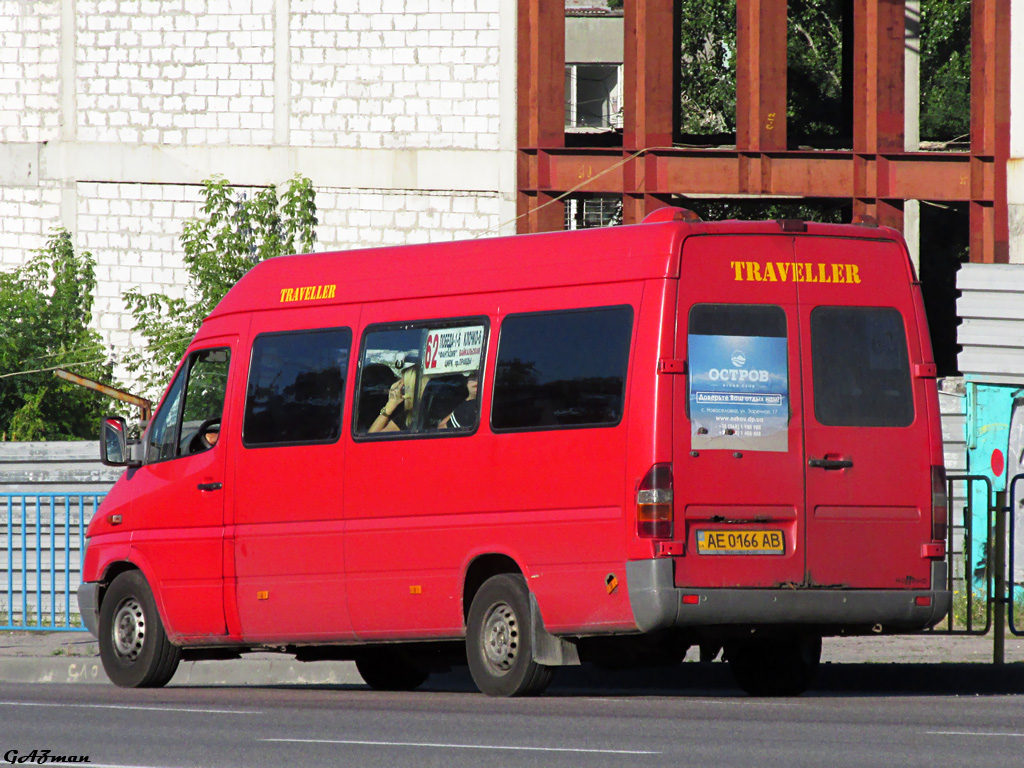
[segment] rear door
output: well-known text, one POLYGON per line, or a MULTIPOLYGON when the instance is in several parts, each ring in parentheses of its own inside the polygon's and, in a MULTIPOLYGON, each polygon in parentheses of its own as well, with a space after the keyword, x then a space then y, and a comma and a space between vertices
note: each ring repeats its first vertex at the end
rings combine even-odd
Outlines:
POLYGON ((926 381, 912 376, 916 364, 923 363, 906 255, 897 242, 805 237, 795 239, 796 259, 803 278, 797 283, 803 356, 804 425, 807 459, 807 581, 808 585, 862 588, 926 588, 930 582, 930 562, 922 557, 921 542, 930 540, 930 465, 926 381))
POLYGON ((684 556, 676 560, 676 580, 679 585, 718 587, 770 587, 802 583, 804 576, 804 458, 797 295, 794 279, 792 235, 721 235, 689 238, 684 245, 679 293, 676 358, 686 360, 687 376, 674 376, 675 424, 674 472, 677 540, 685 537, 684 556))

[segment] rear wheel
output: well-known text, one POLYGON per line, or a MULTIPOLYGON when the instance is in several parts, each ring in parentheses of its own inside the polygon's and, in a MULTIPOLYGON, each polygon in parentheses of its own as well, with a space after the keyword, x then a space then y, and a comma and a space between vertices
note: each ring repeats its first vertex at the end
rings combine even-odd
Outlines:
POLYGON ((726 647, 726 656, 738 685, 751 696, 796 696, 807 690, 816 677, 820 661, 821 649, 821 636, 801 636, 797 637, 776 638, 733 644, 726 647))
POLYGON ((474 597, 469 611, 467 633, 467 656, 471 675, 478 688, 487 695, 508 697, 540 694, 547 686, 553 675, 553 668, 535 663, 533 656, 531 618, 528 589, 522 575, 500 574, 487 580, 474 597))
POLYGON ((366 683, 375 690, 388 691, 410 691, 419 687, 428 678, 428 673, 410 662, 398 652, 388 649, 372 649, 361 655, 355 662, 358 672, 366 683))
POLYGON ((106 673, 112 682, 121 687, 161 687, 172 679, 181 658, 181 650, 169 642, 160 618, 150 589, 144 577, 137 571, 128 571, 116 577, 106 591, 101 607, 99 621, 99 645, 101 660, 106 673))

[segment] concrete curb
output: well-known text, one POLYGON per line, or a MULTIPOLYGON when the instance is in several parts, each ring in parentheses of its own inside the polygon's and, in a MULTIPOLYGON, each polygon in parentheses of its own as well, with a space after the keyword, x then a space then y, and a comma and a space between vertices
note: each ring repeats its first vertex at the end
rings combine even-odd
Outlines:
MULTIPOLYGON (((365 685, 352 662, 298 662, 288 658, 277 659, 183 662, 168 685, 177 686, 255 685, 260 686, 285 685, 365 685)), ((0 659, 0 683, 62 683, 111 684, 98 657, 58 657, 52 658, 10 657, 0 659)))

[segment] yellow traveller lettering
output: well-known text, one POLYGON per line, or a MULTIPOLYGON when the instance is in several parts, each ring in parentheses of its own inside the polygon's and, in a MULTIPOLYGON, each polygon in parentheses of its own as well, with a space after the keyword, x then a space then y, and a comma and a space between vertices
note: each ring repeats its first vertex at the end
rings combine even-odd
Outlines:
POLYGON ((279 301, 282 303, 302 301, 311 301, 334 298, 336 291, 336 284, 319 285, 314 285, 289 288, 282 288, 279 301))
MULTIPOLYGON (((728 263, 733 271, 735 281, 815 283, 830 284, 858 284, 862 283, 858 265, 848 264, 828 264, 821 262, 772 262, 732 261, 728 263)), ((323 298, 333 298, 334 286, 324 286, 323 298)))

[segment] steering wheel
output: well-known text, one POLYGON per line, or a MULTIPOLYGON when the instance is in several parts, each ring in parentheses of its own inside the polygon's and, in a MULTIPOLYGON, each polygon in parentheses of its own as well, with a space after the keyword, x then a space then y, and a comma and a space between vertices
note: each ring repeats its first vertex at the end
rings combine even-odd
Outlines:
POLYGON ((196 453, 211 449, 217 441, 217 437, 212 441, 208 438, 208 434, 215 433, 219 436, 221 418, 217 417, 203 421, 189 444, 190 453, 196 453))

